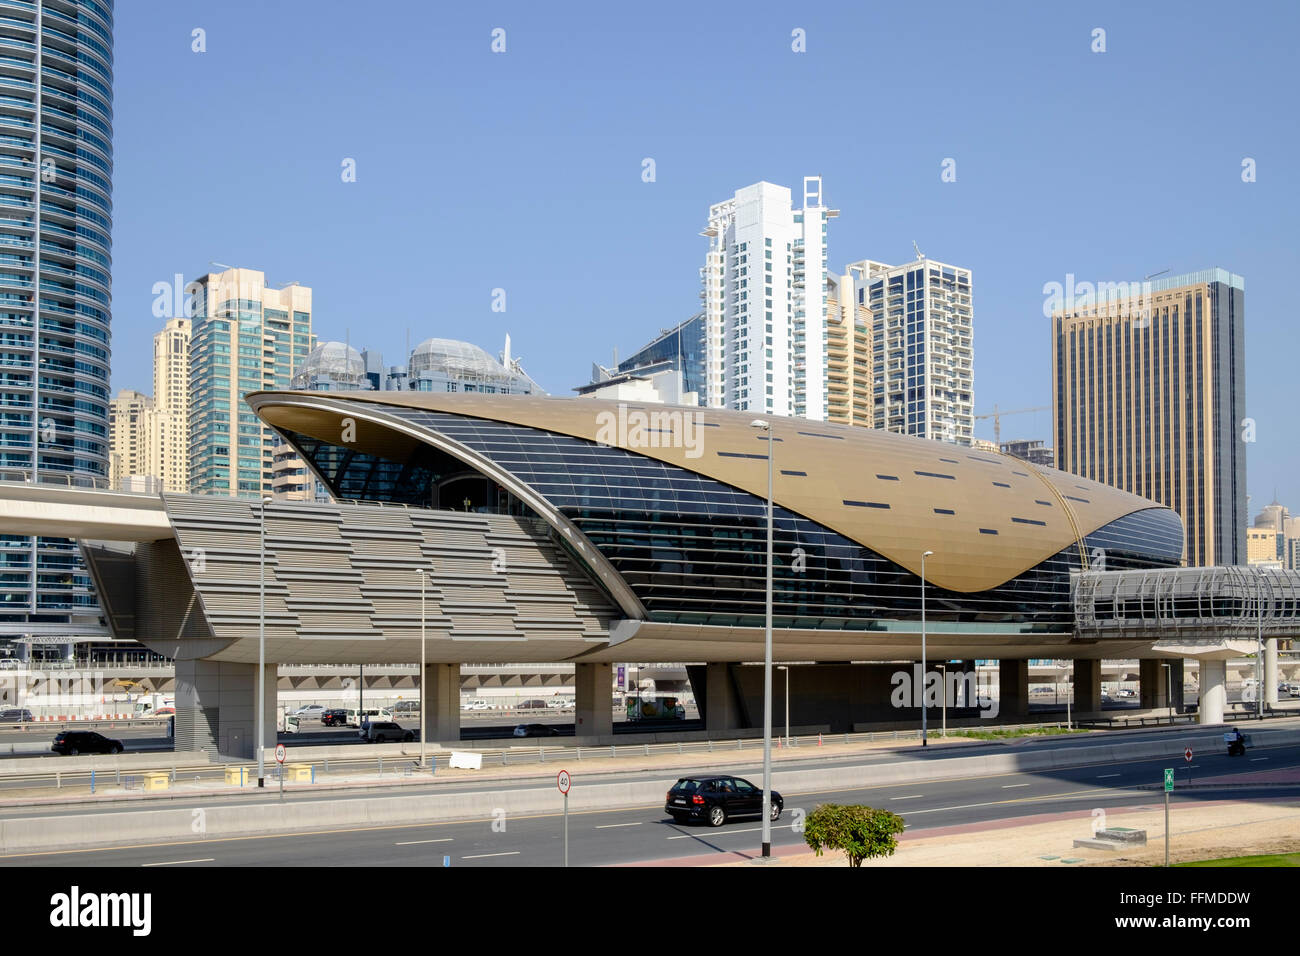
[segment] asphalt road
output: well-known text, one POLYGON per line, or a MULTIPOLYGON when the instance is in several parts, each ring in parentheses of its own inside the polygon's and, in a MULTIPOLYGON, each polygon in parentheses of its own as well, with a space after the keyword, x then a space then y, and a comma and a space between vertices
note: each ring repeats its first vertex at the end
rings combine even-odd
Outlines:
MULTIPOLYGON (((0 857, 0 866, 153 866, 178 865, 239 866, 440 865, 467 866, 553 866, 563 862, 561 799, 556 793, 557 813, 400 827, 376 827, 320 832, 0 857)), ((1053 771, 802 793, 784 793, 786 812, 773 830, 773 846, 802 845, 802 836, 791 828, 795 813, 826 801, 866 803, 899 812, 913 831, 1037 814, 1069 812, 1079 814, 1081 835, 1088 834, 1092 808, 1162 802, 1159 790, 1134 790, 1134 786, 1158 784, 1170 758, 1053 771)), ((676 825, 656 806, 569 814, 570 865, 642 863, 700 856, 724 860, 757 849, 761 826, 757 819, 741 820, 716 828, 676 825)), ((1199 755, 1192 764, 1194 777, 1234 775, 1266 769, 1300 767, 1300 746, 1252 749, 1243 760, 1218 752, 1199 755)), ((1175 791, 1174 802, 1237 799, 1280 802, 1300 801, 1299 785, 1253 789, 1241 787, 1175 791)), ((756 766, 732 771, 753 781, 762 775, 756 766)), ((574 773, 574 788, 601 777, 574 773)), ((347 795, 302 795, 299 799, 348 799, 347 795)), ((668 787, 677 774, 656 775, 668 787)), ((1178 781, 1185 780, 1186 767, 1178 760, 1178 781)), ((536 788, 536 779, 518 784, 536 788)))

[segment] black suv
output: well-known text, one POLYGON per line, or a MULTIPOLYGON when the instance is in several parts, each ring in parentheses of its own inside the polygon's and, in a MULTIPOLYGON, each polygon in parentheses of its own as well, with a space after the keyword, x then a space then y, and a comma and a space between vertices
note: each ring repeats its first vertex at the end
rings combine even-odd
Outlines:
POLYGON ((416 736, 412 731, 404 730, 397 724, 393 722, 368 722, 359 732, 359 737, 368 742, 385 742, 389 741, 404 742, 412 742, 416 736))
POLYGON ((0 712, 0 722, 31 722, 35 719, 32 713, 29 709, 10 708, 0 712))
MULTIPOLYGON (((703 819, 713 826, 721 826, 732 816, 761 816, 763 791, 743 778, 729 776, 681 777, 667 794, 665 809, 677 823, 703 819)), ((771 795, 770 820, 777 821, 783 809, 783 797, 774 790, 771 795)))
POLYGON ((65 731, 57 734, 51 748, 53 752, 63 755, 94 754, 121 754, 124 748, 121 741, 110 739, 96 732, 82 731, 65 731))
POLYGON ((347 711, 344 709, 328 709, 323 712, 320 718, 322 725, 328 727, 345 725, 347 720, 347 711))

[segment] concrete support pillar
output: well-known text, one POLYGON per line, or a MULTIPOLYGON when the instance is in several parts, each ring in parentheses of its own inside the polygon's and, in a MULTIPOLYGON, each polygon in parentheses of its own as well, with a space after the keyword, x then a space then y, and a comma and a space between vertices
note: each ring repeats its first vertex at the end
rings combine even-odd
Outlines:
MULTIPOLYGON (((421 703, 426 739, 430 742, 455 742, 460 740, 460 664, 426 664, 420 685, 421 703)), ((418 722, 414 728, 407 728, 418 730, 418 722)))
POLYGON ((1102 672, 1100 659, 1088 660, 1076 659, 1073 663, 1073 706, 1076 713, 1094 713, 1102 710, 1101 700, 1102 672))
POLYGON ((730 671, 732 665, 725 663, 711 663, 706 665, 706 691, 704 712, 705 730, 711 734, 722 734, 740 727, 741 721, 739 703, 730 671))
POLYGON ((575 736, 579 738, 611 736, 613 732, 612 664, 577 663, 575 667, 575 736))
POLYGON ((1168 707, 1167 671, 1164 665, 1169 661, 1158 659, 1139 659, 1140 706, 1144 709, 1162 709, 1168 707))
POLYGON ((1001 716, 1009 718, 1028 716, 1029 711, 1029 668, 1027 660, 1000 659, 999 664, 999 708, 1001 716))
MULTIPOLYGON (((257 693, 257 665, 191 660, 176 660, 176 715, 174 748, 179 751, 197 751, 244 759, 256 759, 257 693)), ((277 738, 277 664, 267 664, 264 675, 264 744, 267 764, 273 763, 273 751, 277 738)))
POLYGON ((1183 713, 1185 701, 1184 693, 1185 671, 1185 659, 1170 660, 1171 670, 1168 680, 1169 684, 1167 689, 1170 705, 1175 714, 1183 713))
POLYGON ((1278 704, 1278 683, 1279 679, 1278 666, 1278 643, 1277 638, 1269 638, 1264 641, 1264 665, 1263 669, 1264 691, 1264 701, 1267 708, 1276 708, 1278 704))
POLYGON ((1226 701, 1226 661, 1201 659, 1200 667, 1199 724, 1223 724, 1226 701))

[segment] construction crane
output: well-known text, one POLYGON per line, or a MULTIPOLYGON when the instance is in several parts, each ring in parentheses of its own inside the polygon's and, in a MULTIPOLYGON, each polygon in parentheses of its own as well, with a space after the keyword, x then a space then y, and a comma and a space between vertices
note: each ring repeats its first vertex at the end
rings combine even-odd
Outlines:
POLYGON ((921 251, 916 241, 912 239, 912 244, 918 261, 925 259, 924 255, 921 251))
POLYGON ((1032 407, 1014 410, 1000 410, 996 402, 991 413, 973 416, 977 420, 992 418, 994 423, 995 441, 1000 451, 1001 447, 1000 428, 1000 420, 1002 416, 1043 411, 1051 410, 1045 406, 1032 407))

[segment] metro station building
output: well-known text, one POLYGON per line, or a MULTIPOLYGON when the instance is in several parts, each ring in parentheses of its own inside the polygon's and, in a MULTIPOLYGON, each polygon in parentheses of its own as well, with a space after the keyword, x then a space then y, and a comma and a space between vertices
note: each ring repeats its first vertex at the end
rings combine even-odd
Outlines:
POLYGON ((868 429, 773 417, 771 442, 745 412, 514 395, 279 391, 249 394, 252 409, 289 441, 337 500, 323 505, 178 495, 139 499, 132 508, 163 510, 130 534, 76 528, 114 636, 136 639, 177 661, 177 748, 251 754, 259 629, 264 626, 269 698, 278 663, 409 663, 425 656, 424 695, 431 740, 459 736, 459 664, 572 662, 576 665, 577 735, 594 738, 611 733, 610 666, 617 661, 687 662, 706 726, 715 730, 757 725, 755 669, 738 666, 763 659, 768 447, 774 448, 774 659, 818 665, 793 669, 795 723, 846 729, 877 714, 888 693, 863 676, 862 662, 919 660, 923 551, 928 655, 932 661, 1002 660, 1003 714, 1023 706, 1029 658, 1076 658, 1076 693, 1099 700, 1101 657, 1153 657, 1153 636, 1078 640, 1074 625, 1070 573, 1103 563, 1107 570, 1177 568, 1184 534, 1176 513, 1142 498, 1016 459, 868 429), (258 598, 265 570, 265 614, 258 598))

